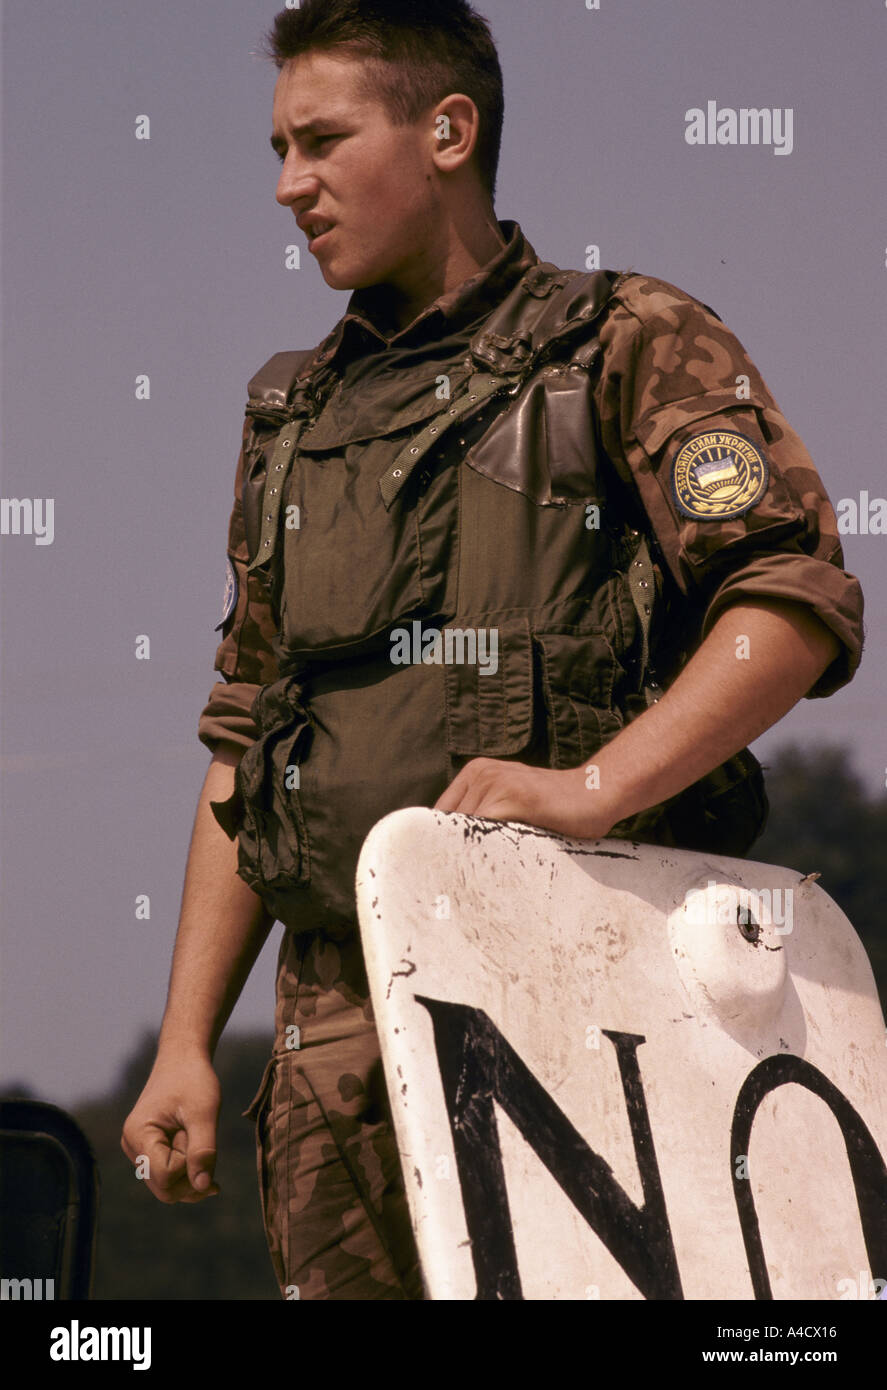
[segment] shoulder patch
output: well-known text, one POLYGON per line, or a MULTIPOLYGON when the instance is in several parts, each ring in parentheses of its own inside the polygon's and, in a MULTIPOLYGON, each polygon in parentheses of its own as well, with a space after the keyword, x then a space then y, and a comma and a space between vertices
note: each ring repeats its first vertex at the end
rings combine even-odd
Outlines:
POLYGON ((221 620, 216 626, 215 631, 220 630, 227 621, 236 606, 238 595, 238 583, 236 573, 230 558, 226 559, 226 580, 223 603, 223 612, 221 620))
POLYGON ((766 494, 769 483, 769 468, 766 458, 757 445, 745 436, 731 431, 716 430, 697 434, 683 444, 674 457, 672 467, 672 485, 676 505, 683 514, 694 519, 727 519, 739 516, 757 504, 766 494))

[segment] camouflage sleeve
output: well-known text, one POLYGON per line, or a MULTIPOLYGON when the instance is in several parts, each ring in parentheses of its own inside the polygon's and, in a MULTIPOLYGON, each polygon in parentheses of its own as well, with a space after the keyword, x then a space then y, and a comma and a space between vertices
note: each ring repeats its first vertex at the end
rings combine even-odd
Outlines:
POLYGON ((859 663, 863 642, 863 601, 859 582, 844 570, 835 513, 809 454, 778 408, 763 379, 736 338, 707 307, 662 280, 629 273, 617 283, 612 307, 601 330, 602 366, 597 388, 602 441, 615 469, 640 502, 668 572, 681 594, 702 610, 702 638, 728 605, 762 597, 806 604, 842 643, 841 651, 806 697, 828 696, 851 679, 859 663))
POLYGON ((230 566, 221 641, 216 652, 214 667, 225 678, 213 687, 199 720, 197 737, 213 752, 221 742, 235 744, 246 750, 256 739, 259 732, 250 711, 260 688, 278 678, 277 661, 273 648, 277 625, 266 583, 255 572, 247 577, 249 558, 242 514, 241 491, 246 453, 253 423, 246 417, 235 479, 235 497, 229 525, 227 553, 230 566))

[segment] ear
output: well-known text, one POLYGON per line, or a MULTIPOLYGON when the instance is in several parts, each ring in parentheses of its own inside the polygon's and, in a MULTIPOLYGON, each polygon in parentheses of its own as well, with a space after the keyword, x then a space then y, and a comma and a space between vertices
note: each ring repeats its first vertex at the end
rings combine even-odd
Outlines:
POLYGON ((478 109, 470 97, 463 94, 451 94, 437 104, 430 116, 432 148, 432 158, 441 174, 452 174, 468 165, 476 148, 480 121, 478 109))

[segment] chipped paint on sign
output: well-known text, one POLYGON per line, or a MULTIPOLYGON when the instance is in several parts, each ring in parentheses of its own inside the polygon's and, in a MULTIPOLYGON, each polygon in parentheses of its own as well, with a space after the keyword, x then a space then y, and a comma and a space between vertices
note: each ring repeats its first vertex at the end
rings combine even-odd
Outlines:
POLYGON ((843 1285, 866 1269, 876 1282, 887 1274, 887 1056, 883 1019, 867 957, 849 921, 809 875, 771 865, 618 841, 575 841, 525 826, 413 808, 388 815, 368 836, 357 868, 358 903, 368 972, 392 1107, 416 1236, 429 1295, 437 1299, 840 1298, 843 1285), (446 919, 434 911, 443 895, 449 903, 446 919))

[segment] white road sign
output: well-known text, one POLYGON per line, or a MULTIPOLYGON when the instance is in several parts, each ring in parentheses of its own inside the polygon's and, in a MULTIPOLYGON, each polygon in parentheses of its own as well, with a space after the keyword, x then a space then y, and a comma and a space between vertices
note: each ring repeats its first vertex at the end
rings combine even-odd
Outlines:
POLYGON ((435 1299, 876 1299, 887 1273, 887 1041, 870 965, 850 922, 811 878, 777 866, 610 840, 575 842, 525 826, 415 808, 381 820, 365 841, 356 876, 361 927, 397 1135, 428 1295, 435 1299))

